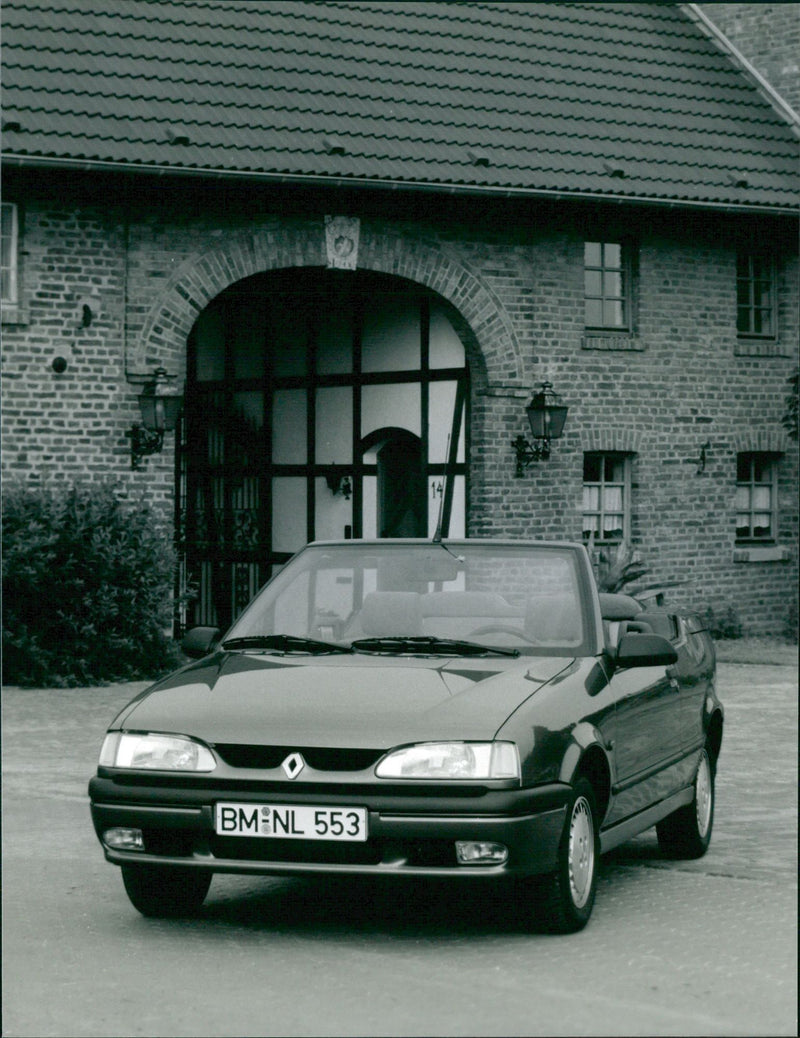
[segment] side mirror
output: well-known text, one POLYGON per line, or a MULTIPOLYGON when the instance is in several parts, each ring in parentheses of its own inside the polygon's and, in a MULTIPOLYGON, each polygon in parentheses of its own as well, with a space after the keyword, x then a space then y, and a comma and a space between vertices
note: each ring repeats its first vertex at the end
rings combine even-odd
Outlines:
POLYGON ((641 633, 628 633, 621 638, 617 651, 616 660, 617 665, 623 667, 666 666, 676 663, 678 658, 677 652, 672 644, 661 635, 641 633))
POLYGON ((199 659, 211 652, 213 647, 220 640, 221 632, 217 627, 204 627, 200 626, 192 629, 185 634, 181 641, 181 651, 190 658, 199 659))

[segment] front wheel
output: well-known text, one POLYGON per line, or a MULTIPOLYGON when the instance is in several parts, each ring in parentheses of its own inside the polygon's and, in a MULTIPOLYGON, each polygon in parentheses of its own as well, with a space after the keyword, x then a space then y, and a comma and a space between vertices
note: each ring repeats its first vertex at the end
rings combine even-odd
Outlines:
POLYGON ((193 915, 198 911, 206 896, 212 879, 212 873, 204 870, 176 867, 141 865, 122 865, 121 870, 126 892, 133 906, 142 914, 149 917, 177 917, 193 915))
POLYGON ((599 849, 594 791, 590 783, 581 777, 574 785, 567 807, 565 825, 558 851, 558 864, 555 871, 538 879, 539 898, 538 911, 544 928, 554 933, 570 933, 579 931, 588 923, 594 904, 598 877, 599 849))
POLYGON ((677 810, 656 825, 659 847, 665 856, 676 859, 694 859, 705 855, 710 842, 713 824, 715 795, 714 790, 714 769, 706 749, 703 748, 695 777, 692 802, 677 810))

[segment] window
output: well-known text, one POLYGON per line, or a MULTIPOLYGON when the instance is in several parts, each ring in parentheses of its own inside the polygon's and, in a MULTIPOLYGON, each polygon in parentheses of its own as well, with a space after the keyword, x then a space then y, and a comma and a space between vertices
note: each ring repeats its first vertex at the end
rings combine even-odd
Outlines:
POLYGON ((584 242, 585 327, 620 330, 631 330, 631 311, 630 288, 631 276, 629 250, 620 243, 600 242, 584 242))
POLYGON ((584 456, 583 497, 583 541, 593 540, 595 544, 606 544, 617 543, 630 537, 630 455, 619 453, 604 453, 586 452, 584 456))
POLYGON ((771 259, 754 254, 742 253, 737 256, 737 332, 739 336, 771 338, 775 336, 775 282, 774 265, 771 259))
POLYGON ((736 520, 736 542, 775 542, 777 524, 776 509, 777 456, 773 454, 745 452, 737 455, 736 520))
POLYGON ((8 203, 2 203, 2 217, 0 255, 0 280, 2 284, 2 304, 17 304, 17 242, 18 228, 17 205, 8 203))

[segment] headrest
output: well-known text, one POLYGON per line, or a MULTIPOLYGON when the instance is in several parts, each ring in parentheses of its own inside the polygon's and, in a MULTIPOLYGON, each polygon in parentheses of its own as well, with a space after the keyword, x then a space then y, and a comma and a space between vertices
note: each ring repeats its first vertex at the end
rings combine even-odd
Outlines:
POLYGON ((365 597, 360 616, 361 626, 365 634, 375 636, 414 635, 421 633, 422 623, 419 593, 414 592, 372 592, 365 597))
POLYGON ((423 616, 447 616, 456 617, 513 615, 513 610, 502 596, 494 592, 472 591, 463 591, 459 592, 432 592, 422 597, 423 616))
POLYGON ((525 629, 526 635, 532 642, 540 644, 554 643, 575 644, 580 638, 581 625, 579 604, 573 596, 555 593, 545 593, 532 596, 526 602, 525 629))
POLYGON ((634 619, 642 610, 642 606, 634 599, 628 595, 617 593, 600 593, 599 596, 602 618, 611 621, 634 619))

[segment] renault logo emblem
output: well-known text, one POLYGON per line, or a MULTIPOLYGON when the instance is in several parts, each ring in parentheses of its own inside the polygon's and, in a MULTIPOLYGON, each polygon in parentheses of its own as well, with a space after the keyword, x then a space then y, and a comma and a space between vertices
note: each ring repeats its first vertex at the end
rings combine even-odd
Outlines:
POLYGON ((282 763, 282 768, 289 779, 295 779, 300 773, 305 766, 305 762, 303 758, 300 754, 295 752, 289 755, 282 763))

